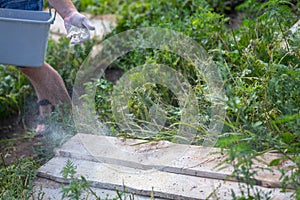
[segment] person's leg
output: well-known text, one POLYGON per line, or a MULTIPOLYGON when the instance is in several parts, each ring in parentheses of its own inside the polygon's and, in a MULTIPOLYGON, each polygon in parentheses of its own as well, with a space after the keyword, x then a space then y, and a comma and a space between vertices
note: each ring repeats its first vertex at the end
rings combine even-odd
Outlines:
MULTIPOLYGON (((62 104, 62 106, 67 104, 71 106, 71 101, 64 83, 60 75, 48 64, 44 62, 43 66, 39 67, 30 68, 26 67, 18 67, 28 78, 32 84, 35 90, 38 100, 40 116, 45 117, 49 116, 52 111, 53 106, 58 106, 56 105, 62 104)), ((43 0, 0 0, 0 7, 3 8, 13 9, 30 10, 42 10, 43 6, 43 0)), ((42 124, 37 126, 36 132, 41 132, 46 127, 42 124)), ((59 108, 59 112, 63 112, 63 107, 59 108)))
MULTIPOLYGON (((71 106, 71 99, 68 93, 62 78, 49 64, 45 63, 40 67, 28 68, 30 67, 22 68, 18 68, 27 76, 34 88, 39 102, 42 102, 39 106, 40 116, 43 117, 49 116, 52 111, 52 106, 62 105, 60 106, 66 105, 71 106), (47 101, 50 103, 47 106, 47 101)), ((45 128, 45 124, 41 124, 36 127, 36 132, 42 132, 45 128)), ((59 112, 63 112, 62 107, 59 112)))
POLYGON ((40 67, 29 67, 19 68, 29 79, 31 82, 37 94, 38 100, 46 99, 48 100, 54 105, 61 103, 66 103, 70 104, 71 100, 68 94, 67 90, 63 81, 61 77, 49 64, 45 63, 40 67))

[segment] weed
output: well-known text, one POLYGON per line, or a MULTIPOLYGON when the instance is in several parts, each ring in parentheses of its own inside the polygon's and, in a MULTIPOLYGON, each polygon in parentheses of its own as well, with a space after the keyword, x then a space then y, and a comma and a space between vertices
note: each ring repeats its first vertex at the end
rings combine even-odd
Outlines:
POLYGON ((9 117, 13 114, 21 114, 21 108, 24 104, 25 98, 28 94, 29 95, 32 90, 29 85, 29 83, 26 79, 24 75, 14 67, 12 66, 8 66, 0 65, 0 75, 1 79, 0 86, 0 118, 1 120, 5 119, 9 117))
POLYGON ((62 187, 62 199, 64 199, 66 197, 77 200, 81 199, 82 194, 89 188, 89 184, 83 176, 82 175, 79 181, 75 176, 76 172, 76 168, 74 164, 69 160, 68 160, 65 167, 62 169, 61 173, 63 177, 63 178, 68 179, 66 178, 70 179, 69 184, 66 188, 63 184, 62 187))
MULTIPOLYGON (((33 194, 33 180, 36 175, 38 165, 37 164, 34 160, 26 158, 23 159, 17 160, 16 162, 8 166, 4 163, 2 164, 4 164, 0 169, 0 199, 4 199, 2 200, 9 199, 24 199, 26 200, 31 198, 33 194)), ((4 159, 2 159, 2 162, 4 162, 4 159)))

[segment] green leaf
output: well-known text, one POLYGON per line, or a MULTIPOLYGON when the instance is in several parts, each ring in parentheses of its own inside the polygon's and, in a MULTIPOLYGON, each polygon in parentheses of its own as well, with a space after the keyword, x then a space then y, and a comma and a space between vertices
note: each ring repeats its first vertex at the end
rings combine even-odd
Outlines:
POLYGON ((258 127, 264 123, 260 121, 256 122, 253 124, 253 126, 254 128, 258 127))
POLYGON ((278 166, 281 160, 280 158, 276 159, 275 159, 270 162, 269 166, 278 166))
POLYGON ((289 144, 293 142, 296 138, 296 136, 294 134, 287 132, 283 133, 280 134, 280 135, 284 143, 285 142, 287 144, 289 144))

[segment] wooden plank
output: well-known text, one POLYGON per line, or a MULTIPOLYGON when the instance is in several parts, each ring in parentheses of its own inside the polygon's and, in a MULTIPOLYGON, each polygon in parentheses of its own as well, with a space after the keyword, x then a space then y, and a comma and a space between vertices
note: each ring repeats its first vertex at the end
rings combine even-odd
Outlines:
MULTIPOLYGON (((171 173, 155 170, 128 169, 127 167, 85 160, 71 159, 64 157, 55 157, 39 169, 38 175, 41 177, 53 180, 62 183, 66 183, 69 181, 61 176, 61 171, 65 166, 68 159, 69 159, 75 164, 78 176, 83 176, 90 182, 93 187, 111 190, 117 189, 121 190, 125 187, 128 192, 149 197, 153 193, 155 197, 170 199, 186 199, 193 200, 206 199, 207 197, 225 199, 232 199, 231 195, 231 191, 234 191, 238 196, 240 193, 240 188, 241 184, 234 182, 205 178, 171 173)), ((253 189, 260 191, 261 194, 272 192, 272 199, 290 199, 291 193, 281 193, 280 189, 268 188, 257 186, 253 189)))
MULTIPOLYGON (((227 156, 220 154, 220 149, 189 145, 176 144, 165 141, 147 143, 143 140, 124 139, 120 138, 104 136, 100 136, 85 134, 78 134, 57 150, 57 155, 62 156, 79 159, 106 163, 111 164, 120 165, 128 167, 146 170, 153 169, 180 174, 196 176, 200 177, 234 181, 236 179, 231 176, 233 169, 232 167, 223 165, 225 168, 219 171, 216 167, 222 163, 227 156)), ((258 172, 257 176, 255 177, 257 186, 258 185, 266 187, 279 188, 280 186, 280 171, 275 168, 271 170, 265 170, 269 167, 265 164, 256 162, 253 166, 258 172)), ((260 158, 266 163, 269 163, 272 159, 279 158, 277 154, 268 153, 260 158)))

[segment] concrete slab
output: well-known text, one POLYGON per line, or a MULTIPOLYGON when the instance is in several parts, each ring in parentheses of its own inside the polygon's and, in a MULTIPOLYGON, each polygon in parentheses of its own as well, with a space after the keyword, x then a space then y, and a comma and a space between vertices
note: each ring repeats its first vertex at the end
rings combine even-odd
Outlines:
MULTIPOLYGON (((55 157, 40 168, 38 174, 40 177, 49 179, 61 183, 66 183, 69 181, 61 176, 61 171, 65 166, 67 161, 70 160, 76 167, 78 176, 83 176, 90 182, 93 187, 98 188, 112 190, 116 189, 120 190, 125 187, 127 191, 131 193, 150 197, 151 194, 158 198, 175 199, 187 199, 192 200, 207 199, 214 199, 218 198, 223 199, 232 199, 231 195, 231 191, 234 191, 238 196, 240 193, 240 187, 246 188, 245 185, 235 182, 212 179, 185 175, 165 172, 155 170, 127 169, 123 166, 83 160, 73 159, 62 157, 55 157)), ((253 188, 262 194, 271 193, 273 199, 290 199, 291 193, 281 193, 279 189, 272 189, 256 186, 253 188)))
MULTIPOLYGON (((34 188, 35 194, 34 198, 38 200, 38 195, 43 196, 43 199, 52 200, 61 200, 62 198, 62 184, 66 187, 69 185, 60 183, 47 179, 42 178, 38 178, 35 180, 35 184, 34 188)), ((116 190, 110 190, 91 187, 90 189, 101 199, 105 200, 112 199, 117 199, 118 195, 116 190)), ((145 200, 149 200, 149 197, 139 195, 135 195, 122 190, 118 192, 122 194, 122 198, 125 199, 145 200)), ((98 199, 95 196, 90 193, 86 192, 84 192, 81 199, 96 200, 98 199)), ((160 198, 158 199, 155 200, 165 200, 160 198)))
MULTIPOLYGON (((80 160, 84 160, 126 166, 126 170, 137 169, 147 170, 154 169, 161 171, 200 177, 234 181, 236 179, 231 176, 233 168, 222 163, 225 161, 226 156, 219 153, 221 149, 187 145, 176 144, 165 141, 146 143, 142 140, 125 139, 113 137, 85 134, 77 134, 60 148, 57 151, 57 156, 73 158, 80 160), (219 170, 221 163, 223 168, 219 170)), ((268 153, 261 157, 261 160, 267 164, 255 161, 254 168, 258 173, 256 177, 255 177, 257 185, 267 187, 280 188, 280 178, 281 174, 279 170, 275 168, 272 170, 265 170, 268 168, 267 163, 276 158, 278 158, 278 154, 268 153)))

